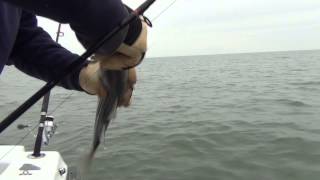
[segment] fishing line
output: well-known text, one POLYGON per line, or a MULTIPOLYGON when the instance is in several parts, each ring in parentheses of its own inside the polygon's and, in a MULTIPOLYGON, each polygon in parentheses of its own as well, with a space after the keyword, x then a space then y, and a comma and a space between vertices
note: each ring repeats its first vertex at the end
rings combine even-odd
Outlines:
MULTIPOLYGON (((167 11, 170 9, 168 8, 170 8, 179 0, 175 0, 173 1, 165 8, 157 15, 152 19, 150 20, 153 22, 156 20, 163 14, 167 11)), ((148 46, 148 50, 149 49, 154 46, 154 42, 152 42, 152 44, 148 46)))
POLYGON ((175 0, 171 3, 163 10, 157 15, 152 19, 153 22, 157 19, 170 8, 179 0, 175 0))
POLYGON ((34 126, 33 125, 32 129, 30 129, 28 133, 24 136, 16 143, 15 144, 15 145, 6 152, 0 159, 0 161, 4 158, 15 148, 25 140, 38 126, 38 122, 36 122, 34 126))
POLYGON ((60 107, 68 100, 69 100, 74 93, 73 91, 72 93, 71 93, 64 98, 50 113, 47 114, 50 115, 51 115, 60 107))

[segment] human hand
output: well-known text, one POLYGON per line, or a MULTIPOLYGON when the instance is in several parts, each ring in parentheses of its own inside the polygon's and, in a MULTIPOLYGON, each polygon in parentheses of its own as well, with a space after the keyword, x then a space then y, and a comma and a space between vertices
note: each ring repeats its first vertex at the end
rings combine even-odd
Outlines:
POLYGON ((140 34, 136 40, 132 45, 128 45, 124 43, 123 42, 113 55, 107 55, 95 54, 94 57, 96 60, 100 61, 103 66, 107 69, 112 70, 119 70, 128 69, 128 67, 134 67, 140 63, 147 49, 147 25, 146 23, 142 21, 142 29, 140 34))
MULTIPOLYGON (((87 93, 101 97, 105 96, 109 93, 105 91, 105 90, 100 79, 100 73, 101 69, 105 69, 104 65, 103 65, 98 61, 90 63, 86 66, 80 71, 79 80, 80 85, 87 93)), ((137 79, 136 71, 135 68, 130 68, 132 69, 128 69, 128 73, 127 88, 124 92, 123 96, 120 98, 119 102, 119 106, 123 106, 125 107, 129 106, 131 102, 131 98, 137 79)))
POLYGON ((101 83, 100 79, 99 70, 119 70, 128 69, 128 81, 127 88, 123 96, 120 100, 119 105, 126 107, 130 105, 132 93, 137 80, 137 77, 135 68, 127 68, 129 67, 133 67, 140 63, 147 49, 147 24, 142 21, 142 28, 140 34, 133 44, 129 46, 129 45, 122 43, 115 53, 113 55, 109 56, 97 54, 94 55, 93 58, 95 62, 90 63, 85 67, 81 70, 79 79, 80 85, 87 93, 99 96, 106 96, 108 92, 106 92, 101 83))

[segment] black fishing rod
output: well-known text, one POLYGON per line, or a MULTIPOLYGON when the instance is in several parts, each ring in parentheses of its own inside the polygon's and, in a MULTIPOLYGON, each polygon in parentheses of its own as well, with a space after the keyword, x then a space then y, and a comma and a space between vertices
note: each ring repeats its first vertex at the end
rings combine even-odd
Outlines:
MULTIPOLYGON (((46 116, 48 109, 48 107, 50 99, 50 90, 44 95, 43 100, 41 111, 41 119, 44 116, 46 116)), ((59 23, 58 28, 56 35, 55 43, 56 42, 58 43, 59 42, 59 38, 64 36, 64 34, 65 33, 61 32, 61 23, 59 23)))
MULTIPOLYGON (((47 121, 47 115, 50 99, 50 92, 52 91, 48 91, 44 96, 43 98, 41 110, 39 124, 38 131, 34 147, 34 150, 32 155, 35 157, 40 157, 41 155, 41 149, 43 138, 43 133, 46 119, 47 121)), ((55 41, 56 42, 58 43, 60 37, 64 36, 64 34, 65 33, 61 32, 61 23, 59 23, 55 41)), ((53 118, 52 119, 53 121, 53 118)))
POLYGON ((103 37, 86 50, 83 54, 67 67, 65 71, 56 78, 48 82, 14 111, 5 118, 0 124, 0 134, 16 120, 33 105, 42 97, 47 93, 65 77, 73 72, 77 69, 81 68, 89 57, 95 53, 100 47, 112 38, 119 32, 126 27, 138 16, 143 14, 156 0, 147 0, 136 9, 132 12, 116 27, 110 32, 105 34, 103 37))

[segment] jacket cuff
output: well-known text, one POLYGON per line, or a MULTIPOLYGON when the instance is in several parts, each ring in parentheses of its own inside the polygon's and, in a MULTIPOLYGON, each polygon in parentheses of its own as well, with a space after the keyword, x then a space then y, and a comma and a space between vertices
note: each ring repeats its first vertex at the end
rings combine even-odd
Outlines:
MULTIPOLYGON (((129 28, 127 34, 125 38, 124 43, 128 45, 132 45, 138 38, 141 33, 142 29, 142 23, 139 17, 135 17, 135 19, 129 24, 129 28)), ((133 10, 127 6, 125 4, 125 6, 127 9, 130 14, 133 10)))
POLYGON ((60 81, 60 83, 58 85, 63 87, 67 89, 81 91, 86 92, 80 85, 80 80, 79 82, 80 74, 80 73, 83 68, 83 67, 87 66, 89 62, 87 60, 84 65, 80 68, 76 70, 76 71, 60 81))

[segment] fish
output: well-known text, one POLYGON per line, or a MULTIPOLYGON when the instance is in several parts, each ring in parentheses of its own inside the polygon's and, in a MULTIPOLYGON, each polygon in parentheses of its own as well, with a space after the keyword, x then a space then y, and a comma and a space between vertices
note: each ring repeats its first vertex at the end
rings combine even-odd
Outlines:
POLYGON ((84 171, 88 171, 88 169, 91 165, 91 163, 98 148, 102 140, 105 136, 108 127, 111 121, 116 118, 117 109, 122 102, 122 98, 128 86, 129 70, 100 70, 100 80, 105 91, 107 92, 105 96, 99 96, 98 104, 96 112, 94 128, 94 133, 92 146, 90 152, 87 157, 85 157, 84 167, 82 168, 84 171))
POLYGON ((121 101, 121 98, 124 94, 127 87, 128 74, 128 70, 107 70, 102 72, 101 79, 102 84, 104 88, 107 93, 107 95, 103 97, 99 97, 98 107, 97 108, 95 121, 94 132, 94 136, 92 149, 90 154, 93 156, 100 143, 101 139, 105 133, 112 119, 115 119, 118 106, 121 101))

